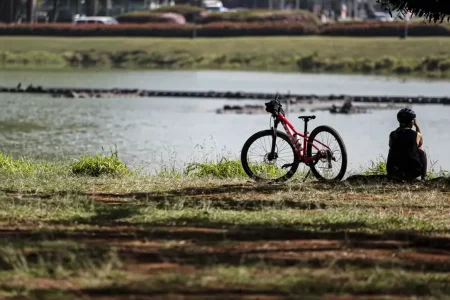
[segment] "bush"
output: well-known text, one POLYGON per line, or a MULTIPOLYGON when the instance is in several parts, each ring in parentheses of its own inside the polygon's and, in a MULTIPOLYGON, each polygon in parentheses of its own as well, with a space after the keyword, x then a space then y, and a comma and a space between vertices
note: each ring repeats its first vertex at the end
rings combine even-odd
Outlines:
POLYGON ((132 23, 136 24, 149 23, 166 23, 185 24, 186 20, 183 15, 174 13, 156 13, 152 11, 141 11, 139 12, 134 12, 121 15, 116 18, 121 23, 132 23))
MULTIPOLYGON (((404 34, 405 24, 398 22, 350 22, 346 23, 339 23, 321 26, 321 35, 332 36, 371 36, 402 37, 404 34)), ((429 24, 415 23, 411 23, 408 28, 408 35, 417 37, 422 36, 450 36, 450 29, 448 26, 429 24)))
POLYGON ((97 24, 78 26, 70 24, 48 24, 0 26, 0 35, 34 35, 57 36, 140 36, 163 37, 191 37, 195 27, 198 36, 209 37, 250 36, 289 35, 303 35, 318 34, 319 30, 316 26, 300 22, 267 22, 237 23, 226 22, 222 23, 214 23, 203 25, 185 25, 156 23, 144 24, 97 25, 97 24))
POLYGON ((189 25, 182 25, 166 23, 152 23, 150 24, 126 24, 112 25, 92 24, 79 26, 71 24, 40 24, 30 25, 26 24, 18 25, 10 25, 0 26, 0 35, 19 35, 56 36, 66 36, 70 37, 75 36, 140 36, 163 37, 188 37, 192 36, 192 31, 193 27, 189 25))
POLYGON ((246 11, 226 12, 217 13, 213 12, 203 13, 199 21, 199 22, 204 24, 208 23, 217 22, 275 22, 279 21, 290 22, 302 22, 315 25, 316 26, 320 26, 320 20, 312 13, 308 11, 300 10, 284 10, 280 11, 268 10, 250 10, 246 11))
POLYGON ((154 12, 163 13, 174 13, 179 14, 183 16, 187 22, 193 22, 195 18, 199 17, 203 9, 195 6, 185 5, 177 5, 173 6, 164 6, 157 9, 153 10, 154 12))
POLYGON ((215 23, 212 23, 200 26, 197 31, 199 36, 206 37, 221 37, 244 36, 269 36, 274 35, 278 36, 287 35, 311 35, 318 34, 319 30, 317 26, 301 22, 244 22, 240 23, 232 22, 219 22, 215 23))
POLYGON ((79 175, 85 175, 97 177, 103 175, 130 175, 131 171, 127 168, 125 164, 119 159, 117 150, 111 151, 110 155, 98 155, 89 156, 85 155, 80 158, 76 161, 71 163, 70 165, 72 173, 79 175))

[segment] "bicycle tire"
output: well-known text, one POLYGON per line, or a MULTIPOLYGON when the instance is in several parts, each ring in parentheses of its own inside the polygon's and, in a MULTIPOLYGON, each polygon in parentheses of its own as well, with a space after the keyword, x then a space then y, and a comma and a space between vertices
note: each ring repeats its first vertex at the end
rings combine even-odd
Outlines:
POLYGON ((322 125, 317 127, 312 131, 308 141, 307 150, 307 156, 311 158, 313 148, 311 143, 313 143, 317 135, 322 132, 326 132, 332 135, 337 141, 341 151, 342 166, 338 173, 334 178, 330 179, 324 178, 316 168, 317 162, 310 164, 310 168, 312 173, 318 180, 325 181, 338 181, 342 180, 346 173, 348 160, 347 159, 347 151, 345 145, 341 136, 336 130, 329 126, 322 125))
POLYGON ((247 157, 250 146, 260 138, 267 136, 272 137, 273 131, 271 130, 265 130, 256 133, 249 138, 245 143, 242 149, 241 154, 241 163, 245 172, 248 176, 254 180, 258 181, 275 182, 283 182, 288 180, 294 175, 298 168, 300 161, 295 149, 290 140, 288 135, 282 132, 277 131, 277 138, 280 138, 286 141, 289 145, 293 153, 294 160, 289 171, 285 175, 275 179, 269 179, 263 178, 254 173, 251 169, 249 165, 247 157))

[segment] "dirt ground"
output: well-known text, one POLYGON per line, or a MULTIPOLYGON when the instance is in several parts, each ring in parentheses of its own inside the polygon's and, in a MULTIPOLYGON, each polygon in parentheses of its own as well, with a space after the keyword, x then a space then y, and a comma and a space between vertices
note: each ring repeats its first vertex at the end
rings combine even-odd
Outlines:
MULTIPOLYGON (((271 228, 262 230, 251 226, 241 227, 230 224, 195 224, 156 226, 103 219, 104 221, 72 223, 57 222, 45 224, 41 229, 39 222, 3 222, 0 226, 0 243, 13 242, 30 243, 45 240, 74 241, 92 248, 115 248, 123 264, 122 270, 136 275, 155 276, 163 273, 194 274, 201 271, 205 266, 216 265, 238 266, 263 262, 272 266, 322 268, 354 266, 368 268, 397 268, 417 272, 450 272, 450 236, 436 234, 432 236, 422 235, 412 232, 398 232, 390 234, 370 233, 344 228, 335 228, 331 230, 304 231, 285 228, 271 228)), ((213 299, 283 299, 289 295, 281 292, 254 290, 245 286, 230 287, 176 288, 172 291, 162 288, 151 293, 131 288, 126 292, 97 289, 86 289, 69 280, 44 278, 29 278, 25 281, 15 279, 6 282, 9 287, 25 285, 34 290, 60 290, 80 299, 213 299)), ((230 198, 233 186, 208 189, 190 189, 161 193, 107 193, 91 191, 83 194, 105 205, 117 207, 126 206, 140 199, 155 201, 168 201, 181 195, 191 201, 208 199, 217 202, 217 206, 226 205, 231 206, 245 198, 245 209, 252 210, 262 201, 269 201, 274 190, 270 187, 252 192, 251 186, 241 185, 240 190, 250 189, 246 195, 236 193, 230 198)), ((343 200, 362 199, 368 202, 377 201, 380 196, 354 192, 340 194, 343 200)), ((36 193, 27 194, 8 191, 8 196, 20 199, 46 199, 52 195, 36 193)), ((327 299, 378 299, 376 295, 327 295, 327 299)), ((25 254, 30 260, 37 255, 34 249, 25 254)), ((319 205, 302 209, 324 209, 327 205, 319 205)), ((284 201, 287 207, 298 208, 294 202, 284 201)), ((403 299, 402 295, 393 295, 392 299, 403 299)))

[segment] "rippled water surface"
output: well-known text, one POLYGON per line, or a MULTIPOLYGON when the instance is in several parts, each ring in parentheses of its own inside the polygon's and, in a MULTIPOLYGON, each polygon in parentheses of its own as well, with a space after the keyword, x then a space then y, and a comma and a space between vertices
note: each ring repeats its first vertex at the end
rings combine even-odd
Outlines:
MULTIPOLYGON (((40 95, 0 94, 0 150, 15 154, 23 154, 46 158, 63 155, 70 157, 86 152, 95 153, 116 145, 122 158, 129 164, 143 166, 150 170, 163 162, 177 161, 180 166, 190 159, 212 158, 225 152, 238 156, 244 141, 255 132, 269 127, 269 115, 244 115, 216 114, 215 110, 226 104, 238 104, 240 101, 172 98, 121 98, 99 99, 63 99, 40 95)), ((450 82, 434 81, 403 80, 381 77, 269 73, 194 71, 178 72, 118 71, 96 72, 84 72, 0 71, 0 86, 16 86, 20 81, 24 87, 29 84, 55 87, 140 88, 144 89, 279 92, 326 94, 440 96, 450 96, 450 82)), ((387 152, 388 134, 396 125, 396 111, 384 110, 369 114, 349 115, 333 115, 327 112, 316 112, 318 118, 311 123, 311 127, 323 124, 330 125, 340 132, 347 146, 351 169, 357 169, 387 152)), ((432 161, 438 161, 436 165, 450 170, 450 160, 447 155, 450 138, 448 127, 450 123, 450 106, 414 106, 418 114, 428 152, 432 161)), ((292 122, 300 129, 303 125, 291 115, 292 122)), ((245 101, 246 103, 263 103, 260 101, 245 101)))

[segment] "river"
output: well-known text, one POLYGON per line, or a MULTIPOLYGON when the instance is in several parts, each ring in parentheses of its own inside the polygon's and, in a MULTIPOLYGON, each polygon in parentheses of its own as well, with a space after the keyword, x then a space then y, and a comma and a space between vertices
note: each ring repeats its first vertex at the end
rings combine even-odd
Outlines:
MULTIPOLYGON (((269 115, 246 115, 216 114, 216 110, 226 104, 236 104, 244 101, 219 99, 141 98, 77 99, 53 98, 46 95, 0 94, 0 151, 16 155, 29 155, 43 159, 62 158, 71 159, 82 153, 98 153, 116 146, 122 159, 131 166, 154 170, 163 164, 181 167, 188 161, 210 159, 226 155, 238 157, 243 144, 250 135, 269 126, 269 115)), ((271 92, 317 94, 386 95, 407 96, 450 96, 450 82, 443 81, 409 80, 381 77, 345 75, 326 75, 217 71, 6 71, 0 71, 0 85, 14 87, 20 82, 25 86, 29 84, 56 87, 129 88, 172 90, 199 90, 271 92)), ((323 124, 331 125, 341 134, 347 146, 350 170, 355 172, 368 165, 370 161, 387 155, 389 134, 397 125, 395 110, 381 110, 368 114, 346 115, 333 115, 328 112, 315 112, 318 118, 310 123, 311 128, 323 124)), ((450 170, 450 158, 445 154, 450 143, 450 134, 448 128, 450 121, 450 106, 426 105, 415 107, 429 157, 436 167, 450 170)), ((292 115, 292 122, 301 129, 303 124, 292 115)), ((245 103, 264 103, 261 101, 245 101, 245 103)))

